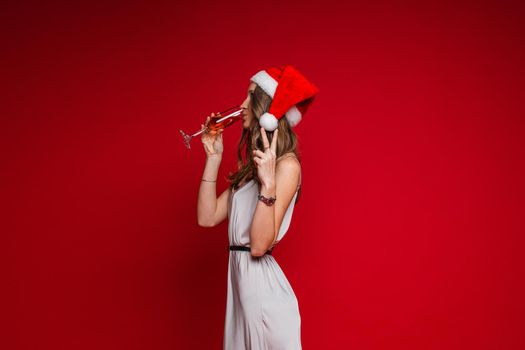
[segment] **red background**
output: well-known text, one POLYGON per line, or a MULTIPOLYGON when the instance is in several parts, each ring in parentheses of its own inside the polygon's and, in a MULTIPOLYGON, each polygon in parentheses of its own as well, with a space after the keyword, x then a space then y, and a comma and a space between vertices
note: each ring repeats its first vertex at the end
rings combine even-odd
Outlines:
MULTIPOLYGON (((300 300, 303 349, 524 349, 524 161, 524 7, 509 2, 405 1, 342 4, 333 0, 312 3, 267 1, 230 3, 193 1, 182 6, 171 2, 50 2, 46 5, 26 2, 5 3, 2 12, 2 164, 3 232, 5 267, 5 349, 220 349, 222 345, 227 269, 227 221, 212 229, 196 225, 196 200, 205 158, 197 138, 190 152, 183 147, 178 130, 195 131, 207 114, 242 102, 252 74, 270 65, 292 64, 321 89, 316 101, 297 129, 303 158, 303 192, 287 235, 274 254, 300 300)), ((238 123, 225 131, 225 154, 217 190, 226 189, 225 175, 235 167, 235 149, 242 129, 238 123)))

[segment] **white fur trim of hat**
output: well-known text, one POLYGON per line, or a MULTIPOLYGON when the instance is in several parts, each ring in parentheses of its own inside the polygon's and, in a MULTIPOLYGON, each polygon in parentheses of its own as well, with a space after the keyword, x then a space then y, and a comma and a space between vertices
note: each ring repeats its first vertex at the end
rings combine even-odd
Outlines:
POLYGON ((265 71, 263 70, 255 74, 251 79, 251 81, 256 83, 261 89, 273 99, 278 85, 278 82, 265 71))

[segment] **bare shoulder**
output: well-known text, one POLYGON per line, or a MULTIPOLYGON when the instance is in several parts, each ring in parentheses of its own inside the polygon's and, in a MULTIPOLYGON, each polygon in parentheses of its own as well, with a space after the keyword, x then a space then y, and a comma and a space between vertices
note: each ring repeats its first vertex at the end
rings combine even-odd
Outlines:
POLYGON ((293 152, 289 152, 282 155, 278 158, 276 160, 277 164, 279 164, 285 162, 285 163, 288 162, 288 163, 293 162, 299 165, 300 167, 300 163, 296 156, 293 152))
POLYGON ((299 175, 301 169, 301 165, 299 161, 293 153, 289 153, 282 156, 277 160, 276 167, 280 173, 284 173, 288 176, 294 176, 299 175))

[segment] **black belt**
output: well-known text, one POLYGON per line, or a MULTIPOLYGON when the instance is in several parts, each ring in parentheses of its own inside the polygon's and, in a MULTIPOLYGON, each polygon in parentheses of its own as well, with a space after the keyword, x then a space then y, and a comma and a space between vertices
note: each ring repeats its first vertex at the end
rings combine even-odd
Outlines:
MULTIPOLYGON (((251 248, 247 246, 242 246, 230 245, 229 248, 230 251, 246 251, 250 252, 251 250, 251 248)), ((264 253, 267 254, 272 255, 272 250, 268 250, 264 253)))

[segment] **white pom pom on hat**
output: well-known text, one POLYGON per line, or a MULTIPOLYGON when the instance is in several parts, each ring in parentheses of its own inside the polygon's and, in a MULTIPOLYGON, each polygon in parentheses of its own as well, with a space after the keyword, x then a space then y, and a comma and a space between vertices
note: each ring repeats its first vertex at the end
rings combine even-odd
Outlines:
POLYGON ((264 129, 268 131, 272 131, 276 129, 278 126, 278 120, 273 114, 266 112, 259 118, 259 123, 264 129))
POLYGON ((253 76, 250 81, 255 83, 265 91, 272 99, 269 111, 263 114, 259 119, 259 123, 266 131, 274 131, 278 126, 279 118, 286 117, 291 127, 295 127, 300 122, 319 91, 319 89, 305 78, 297 69, 290 65, 285 65, 281 67, 271 67, 260 71, 253 76))

